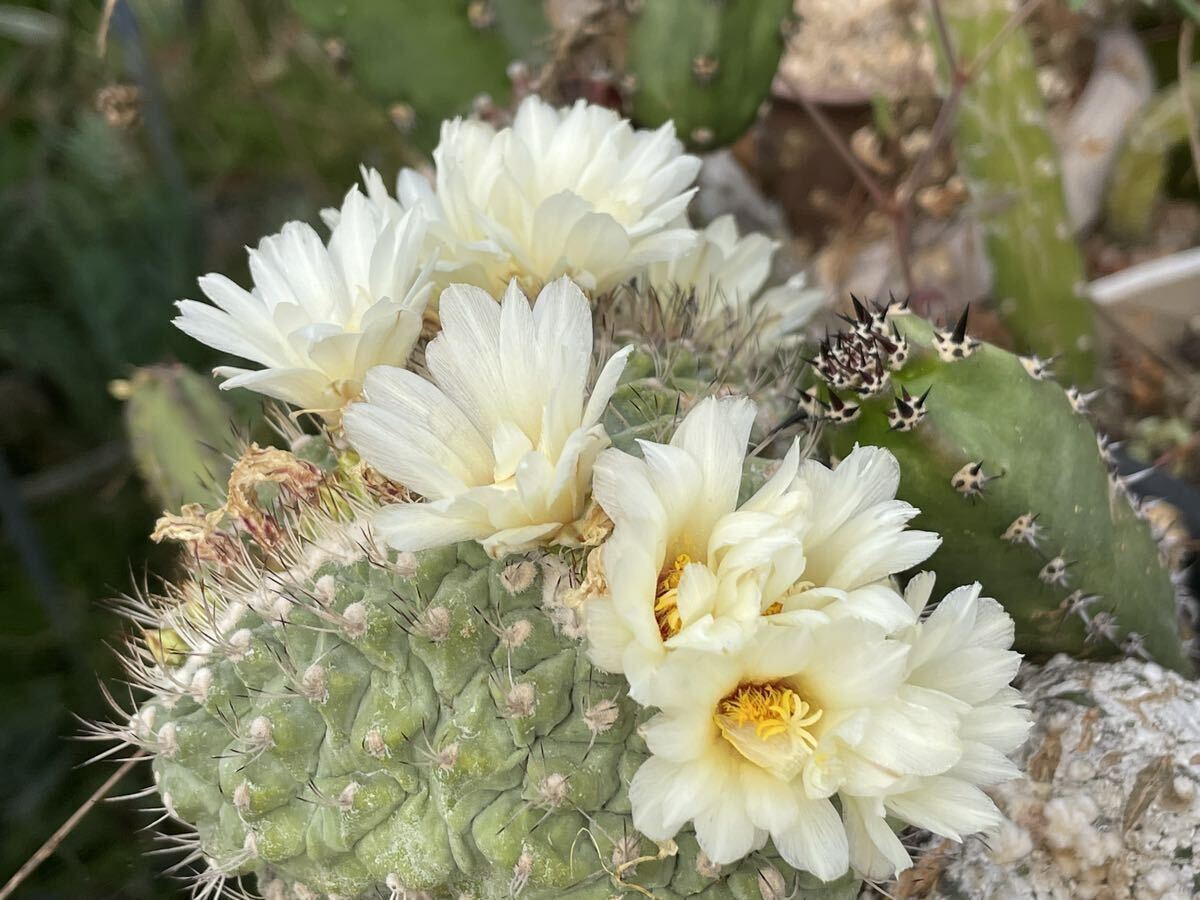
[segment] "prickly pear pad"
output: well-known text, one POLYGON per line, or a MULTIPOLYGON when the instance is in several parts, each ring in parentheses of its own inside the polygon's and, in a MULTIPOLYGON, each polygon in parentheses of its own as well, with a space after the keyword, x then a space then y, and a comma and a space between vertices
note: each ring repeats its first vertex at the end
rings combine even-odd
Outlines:
POLYGON ((1053 380, 1049 361, 1017 356, 969 337, 965 315, 955 329, 940 330, 913 315, 897 315, 872 323, 872 312, 861 306, 861 320, 848 335, 834 339, 816 363, 830 387, 838 387, 848 414, 831 403, 828 418, 838 420, 826 433, 833 453, 844 454, 857 443, 887 446, 901 462, 901 496, 922 510, 924 520, 936 523, 944 542, 930 564, 945 582, 979 579, 1016 620, 1016 648, 1039 656, 1062 652, 1109 658, 1128 648, 1178 670, 1190 667, 1178 628, 1175 589, 1143 511, 1109 467, 1106 444, 1085 416, 1088 397, 1053 380), (885 381, 866 389, 861 376, 876 373, 874 354, 860 358, 845 351, 873 329, 885 361, 890 347, 903 350, 903 358, 885 381))

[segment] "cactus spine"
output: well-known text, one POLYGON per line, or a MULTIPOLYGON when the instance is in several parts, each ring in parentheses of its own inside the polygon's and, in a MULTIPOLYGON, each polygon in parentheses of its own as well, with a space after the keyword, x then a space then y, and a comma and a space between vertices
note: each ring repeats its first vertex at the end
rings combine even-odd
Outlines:
MULTIPOLYGON (((1126 140, 1115 162, 1106 198, 1107 225, 1116 234, 1131 239, 1143 236, 1150 226, 1150 219, 1160 195, 1166 171, 1168 153, 1175 146, 1187 139, 1184 85, 1177 83, 1160 92, 1130 126, 1126 140)), ((1200 68, 1193 68, 1186 80, 1188 95, 1194 98, 1200 90, 1200 68)))
MULTIPOLYGON (((1003 38, 990 62, 971 78, 964 91, 958 117, 955 144, 961 170, 972 192, 994 272, 994 294, 999 312, 1022 350, 1046 357, 1061 356, 1058 369, 1077 384, 1090 385, 1095 375, 1093 314, 1085 292, 1083 259, 1074 239, 1065 204, 1057 152, 1047 128, 1045 109, 1036 78, 1036 68, 1029 40, 1020 28, 1003 38)), ((1013 14, 1006 0, 953 0, 945 5, 946 19, 960 59, 969 62, 990 50, 1013 14)))
POLYGON ((952 330, 940 330, 915 317, 875 314, 859 305, 860 319, 853 331, 824 343, 814 366, 833 390, 827 395, 828 443, 834 453, 844 454, 857 443, 886 446, 901 463, 900 496, 918 507, 943 536, 943 544, 929 562, 940 579, 982 582, 1016 620, 1016 649, 1039 657, 1061 652, 1100 659, 1131 651, 1186 673, 1191 667, 1179 632, 1174 585, 1151 530, 1119 478, 1109 471, 1105 441, 1098 437, 1083 413, 1090 395, 1061 388, 1050 376, 1048 363, 1035 357, 1020 358, 968 336, 965 315, 952 330))
POLYGON ((654 0, 640 4, 630 27, 626 67, 633 80, 633 117, 643 125, 656 126, 673 119, 679 133, 699 149, 709 149, 735 141, 754 120, 762 102, 766 99, 784 46, 781 32, 793 6, 790 0, 731 0, 724 2, 681 0, 654 0))

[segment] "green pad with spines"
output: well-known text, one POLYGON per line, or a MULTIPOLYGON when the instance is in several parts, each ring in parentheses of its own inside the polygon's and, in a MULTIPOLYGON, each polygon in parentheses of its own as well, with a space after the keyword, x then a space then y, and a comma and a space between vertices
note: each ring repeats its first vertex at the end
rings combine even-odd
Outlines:
POLYGON ((338 4, 322 0, 293 0, 294 9, 319 34, 343 41, 348 52, 352 77, 370 95, 387 105, 403 103, 411 107, 416 116, 410 136, 417 146, 429 151, 437 142, 441 121, 472 113, 472 100, 484 93, 501 105, 509 102, 511 87, 506 70, 515 59, 529 62, 544 40, 547 28, 539 0, 406 0, 402 4, 385 0, 350 0, 338 4))
POLYGON ((891 376, 891 388, 863 400, 852 422, 827 427, 824 437, 834 456, 844 456, 857 444, 886 446, 900 462, 900 497, 923 511, 915 523, 939 531, 943 543, 927 564, 945 588, 980 581, 986 594, 1000 601, 1016 621, 1016 649, 1038 658, 1061 652, 1086 657, 1115 657, 1130 633, 1140 634, 1151 659, 1182 672, 1191 669, 1178 627, 1175 590, 1149 525, 1138 514, 1107 467, 1094 429, 1060 385, 1046 375, 1037 379, 1026 368, 1039 366, 993 346, 968 340, 974 348, 967 357, 947 362, 934 350, 934 327, 913 315, 891 318, 909 345, 909 361, 891 376), (888 417, 903 389, 911 395, 910 406, 928 389, 924 417, 909 431, 893 430, 888 417), (978 496, 951 484, 966 466, 981 462, 984 483, 978 496), (1033 513, 1040 533, 1034 546, 1009 532, 1018 518, 1033 513), (1113 634, 1089 636, 1086 622, 1105 612, 1113 615, 1113 634), (1049 583, 1042 571, 1056 556, 1068 563, 1064 584, 1049 583), (1096 597, 1086 606, 1087 620, 1064 606, 1074 592, 1096 597))
MULTIPOLYGON (((1008 33, 1012 12, 1009 0, 955 0, 944 5, 946 21, 962 65, 969 65, 986 53, 995 53, 965 86, 956 118, 955 147, 961 173, 967 182, 981 226, 994 277, 993 290, 997 310, 1022 350, 1046 357, 1061 355, 1059 371, 1078 385, 1087 386, 1095 380, 1095 335, 1092 308, 1086 293, 1084 265, 1066 209, 1057 149, 1049 131, 1030 40, 1020 27, 1008 33)), ((937 42, 937 30, 931 22, 927 28, 930 41, 937 42)))
POLYGON ((642 126, 656 127, 672 119, 679 134, 692 145, 706 150, 732 143, 748 129, 768 95, 784 46, 782 31, 791 14, 792 0, 650 0, 641 4, 629 26, 626 69, 634 77, 632 117, 642 126))
MULTIPOLYGON (((624 679, 593 670, 579 641, 559 633, 544 605, 542 577, 535 561, 489 561, 473 543, 419 554, 400 563, 327 563, 286 593, 310 605, 325 596, 328 607, 294 610, 283 624, 246 613, 233 624, 251 635, 187 665, 212 673, 198 696, 151 700, 160 753, 153 765, 166 805, 196 830, 206 855, 230 874, 256 874, 261 887, 272 883, 345 898, 387 896, 395 884, 439 897, 530 898, 645 896, 612 880, 614 843, 633 833, 626 796, 628 780, 646 754, 633 729, 641 712, 625 695, 624 679), (265 677, 262 659, 275 660, 275 676, 265 677), (217 697, 240 697, 241 704, 220 705, 217 697), (323 679, 306 678, 314 665, 323 668, 323 679), (436 606, 450 611, 448 619, 429 615, 436 606)), ((697 870, 694 836, 684 833, 679 856, 645 860, 623 878, 662 897, 743 896, 730 879, 752 885, 763 864, 789 871, 769 849, 707 878, 697 870)), ((848 880, 800 896, 851 897, 855 884, 848 880)), ((657 857, 657 847, 643 839, 640 853, 657 857)))

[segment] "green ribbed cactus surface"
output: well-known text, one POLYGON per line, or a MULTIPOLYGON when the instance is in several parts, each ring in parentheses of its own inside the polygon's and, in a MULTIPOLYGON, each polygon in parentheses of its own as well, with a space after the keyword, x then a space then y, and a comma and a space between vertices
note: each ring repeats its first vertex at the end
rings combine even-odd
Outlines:
POLYGON ((567 558, 489 560, 476 544, 466 544, 418 554, 326 562, 300 580, 268 579, 251 604, 214 602, 220 635, 205 652, 191 654, 169 677, 180 691, 151 699, 136 716, 139 739, 155 753, 154 774, 167 811, 196 829, 196 845, 213 871, 228 877, 253 874, 267 897, 473 897, 478 898, 771 897, 775 883, 799 887, 801 897, 854 897, 854 887, 801 880, 769 851, 723 869, 706 861, 690 834, 663 848, 637 835, 630 824, 627 784, 645 755, 623 678, 602 674, 585 660, 578 614, 554 587, 570 567, 567 558))

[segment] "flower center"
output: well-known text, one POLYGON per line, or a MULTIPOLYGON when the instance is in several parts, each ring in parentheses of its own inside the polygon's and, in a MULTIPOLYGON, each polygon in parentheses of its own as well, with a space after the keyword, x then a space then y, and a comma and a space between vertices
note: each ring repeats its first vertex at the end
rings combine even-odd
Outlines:
POLYGON ((664 641, 677 634, 682 628, 682 622, 678 609, 678 590, 684 568, 692 562, 691 558, 686 554, 679 554, 670 566, 659 575, 656 590, 654 612, 661 636, 664 641))
POLYGON ((794 689, 782 683, 743 683, 718 702, 714 717, 724 739, 745 758, 785 780, 789 780, 798 774, 819 741, 811 729, 823 716, 823 712, 802 699, 794 689))

